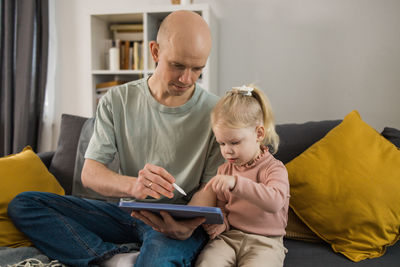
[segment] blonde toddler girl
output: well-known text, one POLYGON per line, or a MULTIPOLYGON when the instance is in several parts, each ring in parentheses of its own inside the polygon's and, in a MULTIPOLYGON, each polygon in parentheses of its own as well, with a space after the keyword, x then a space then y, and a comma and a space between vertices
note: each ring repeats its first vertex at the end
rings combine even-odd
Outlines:
POLYGON ((275 130, 274 120, 272 110, 267 97, 258 89, 253 86, 234 87, 217 103, 211 115, 212 128, 220 147, 221 152, 226 161, 218 170, 217 175, 206 184, 205 189, 210 188, 217 194, 217 206, 221 208, 224 214, 224 224, 202 225, 210 236, 210 240, 197 259, 196 266, 283 266, 286 250, 283 244, 283 238, 287 221, 289 198, 289 185, 287 172, 283 163, 273 157, 272 153, 276 153, 279 142, 279 138, 275 130))

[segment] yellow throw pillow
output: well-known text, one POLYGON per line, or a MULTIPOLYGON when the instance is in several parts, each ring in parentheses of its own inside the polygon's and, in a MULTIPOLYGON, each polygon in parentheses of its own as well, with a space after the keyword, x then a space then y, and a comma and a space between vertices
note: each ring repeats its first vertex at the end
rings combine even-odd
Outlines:
POLYGON ((0 246, 17 247, 32 245, 31 241, 22 233, 18 230, 16 228, 8 216, 7 211, 8 203, 19 193, 27 191, 33 191, 50 192, 62 195, 64 195, 64 190, 52 174, 48 172, 47 168, 29 146, 27 146, 19 153, 0 158, 0 186, 1 190, 0 197, 0 246))
POLYGON ((322 239, 329 243, 335 252, 341 253, 350 259, 357 262, 364 259, 378 257, 384 254, 387 246, 392 245, 399 239, 400 219, 400 151, 396 147, 363 121, 357 111, 353 111, 344 118, 343 122, 333 129, 324 137, 286 165, 288 171, 291 188, 291 195, 290 206, 303 222, 322 239))

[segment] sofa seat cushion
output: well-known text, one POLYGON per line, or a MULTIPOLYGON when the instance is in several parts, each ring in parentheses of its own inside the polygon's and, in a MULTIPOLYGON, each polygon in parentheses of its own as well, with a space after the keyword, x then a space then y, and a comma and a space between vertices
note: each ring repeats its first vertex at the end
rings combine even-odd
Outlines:
POLYGON ((345 117, 343 121, 323 138, 285 166, 288 170, 291 189, 291 195, 290 206, 303 222, 320 237, 331 245, 334 251, 339 252, 354 261, 359 261, 364 259, 378 257, 384 254, 386 246, 392 245, 399 239, 400 219, 400 157, 400 152, 396 147, 363 121, 357 112, 353 111, 345 117))
POLYGON ((324 242, 323 243, 307 242, 288 239, 284 239, 284 244, 288 251, 285 258, 284 267, 308 267, 312 266, 317 267, 323 266, 324 267, 378 267, 399 267, 400 251, 400 242, 398 242, 393 246, 388 247, 386 253, 381 257, 370 259, 368 259, 355 263, 349 260, 341 254, 333 253, 330 245, 324 242))
POLYGON ((0 188, 2 188, 0 196, 0 246, 15 247, 29 246, 32 245, 31 241, 15 227, 13 223, 7 214, 8 206, 9 202, 17 195, 22 192, 29 191, 33 191, 50 192, 62 195, 64 194, 64 190, 52 174, 48 172, 47 168, 36 154, 32 150, 29 146, 19 153, 0 158, 0 188))

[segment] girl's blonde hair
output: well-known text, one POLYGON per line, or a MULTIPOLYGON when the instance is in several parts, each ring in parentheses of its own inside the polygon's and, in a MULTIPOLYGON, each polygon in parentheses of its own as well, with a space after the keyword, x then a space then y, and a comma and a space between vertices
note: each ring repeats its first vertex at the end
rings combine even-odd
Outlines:
POLYGON ((248 85, 243 88, 252 89, 252 91, 234 87, 232 90, 228 91, 226 95, 220 99, 214 108, 211 114, 211 122, 213 127, 220 126, 231 128, 243 128, 263 125, 265 129, 265 134, 263 142, 266 145, 270 147, 271 153, 276 153, 279 145, 279 137, 275 130, 275 124, 274 117, 270 103, 266 95, 259 89, 253 85, 248 85))

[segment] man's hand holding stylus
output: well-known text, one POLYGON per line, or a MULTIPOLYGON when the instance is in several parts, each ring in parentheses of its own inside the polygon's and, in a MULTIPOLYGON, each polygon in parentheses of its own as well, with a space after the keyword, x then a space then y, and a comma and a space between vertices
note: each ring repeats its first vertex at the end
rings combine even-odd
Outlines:
POLYGON ((163 168, 152 164, 146 164, 143 169, 139 171, 138 178, 135 183, 132 190, 132 194, 135 198, 140 199, 144 199, 148 196, 158 199, 163 195, 168 198, 172 198, 174 196, 173 192, 174 188, 172 184, 175 182, 175 178, 163 168))

